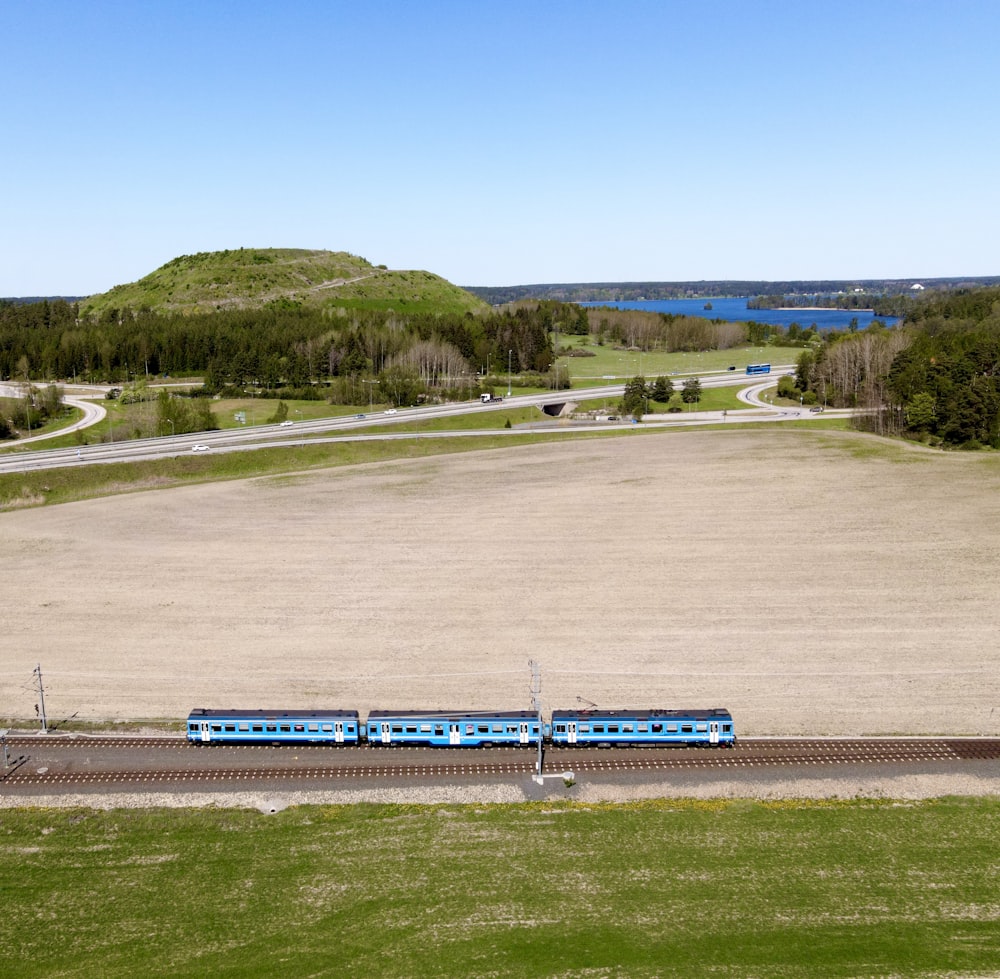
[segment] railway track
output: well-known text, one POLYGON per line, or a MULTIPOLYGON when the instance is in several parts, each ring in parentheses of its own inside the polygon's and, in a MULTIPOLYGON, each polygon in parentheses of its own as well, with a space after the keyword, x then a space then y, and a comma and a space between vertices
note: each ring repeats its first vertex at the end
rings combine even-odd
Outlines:
MULTIPOLYGON (((177 737, 75 736, 9 736, 10 766, 0 771, 0 793, 91 791, 103 788, 196 791, 260 787, 314 788, 375 782, 396 784, 527 778, 537 773, 535 747, 452 750, 416 747, 301 745, 192 745, 177 737)), ((836 774, 838 769, 890 766, 900 770, 920 766, 959 771, 965 763, 1000 761, 1000 739, 886 739, 743 740, 734 748, 624 747, 602 750, 594 747, 548 746, 544 753, 543 774, 557 778, 561 773, 605 775, 663 772, 706 773, 796 770, 804 774, 836 774)))

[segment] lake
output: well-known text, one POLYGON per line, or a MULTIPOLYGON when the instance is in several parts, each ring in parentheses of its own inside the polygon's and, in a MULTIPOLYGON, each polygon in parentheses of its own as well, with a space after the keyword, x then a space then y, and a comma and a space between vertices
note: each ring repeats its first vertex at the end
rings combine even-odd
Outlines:
MULTIPOLYGON (((796 323, 805 329, 815 324, 818 330, 848 329, 852 319, 857 318, 858 329, 864 329, 876 318, 871 312, 835 309, 779 309, 753 310, 746 307, 747 297, 727 298, 601 302, 589 302, 580 304, 591 307, 606 306, 621 309, 631 309, 732 321, 751 321, 784 327, 796 323), (708 301, 712 306, 711 311, 703 308, 708 301)), ((887 326, 894 326, 899 321, 892 317, 877 317, 887 326)))

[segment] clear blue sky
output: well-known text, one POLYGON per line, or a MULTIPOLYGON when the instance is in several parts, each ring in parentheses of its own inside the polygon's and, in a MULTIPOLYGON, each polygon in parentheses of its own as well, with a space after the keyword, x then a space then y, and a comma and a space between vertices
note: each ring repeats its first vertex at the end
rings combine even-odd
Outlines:
POLYGON ((640 280, 920 277, 1000 274, 1000 3, 995 0, 606 0, 475 0, 363 3, 334 0, 117 0, 8 0, 0 6, 0 296, 94 293, 135 280, 179 254, 239 247, 302 247, 349 251, 392 268, 425 268, 461 285, 640 280))

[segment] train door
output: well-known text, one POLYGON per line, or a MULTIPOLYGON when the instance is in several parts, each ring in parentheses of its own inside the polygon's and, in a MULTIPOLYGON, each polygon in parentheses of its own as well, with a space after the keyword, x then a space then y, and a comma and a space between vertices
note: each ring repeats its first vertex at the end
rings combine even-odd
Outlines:
POLYGON ((449 726, 449 744, 454 746, 457 745, 461 745, 461 725, 456 723, 451 723, 449 726))
POLYGON ((523 745, 529 743, 529 724, 526 722, 521 722, 519 726, 519 742, 523 745))
POLYGON ((384 722, 380 722, 380 737, 381 743, 386 744, 391 743, 391 726, 389 722, 384 722))
POLYGON ((336 743, 344 743, 344 726, 343 722, 335 722, 334 728, 335 740, 336 743))
POLYGON ((719 723, 716 721, 709 721, 709 744, 719 744, 719 723))
POLYGON ((200 725, 200 735, 202 743, 207 743, 211 741, 210 728, 210 724, 206 721, 202 721, 200 725))
POLYGON ((567 736, 567 742, 570 744, 577 744, 577 722, 569 721, 566 726, 567 736))

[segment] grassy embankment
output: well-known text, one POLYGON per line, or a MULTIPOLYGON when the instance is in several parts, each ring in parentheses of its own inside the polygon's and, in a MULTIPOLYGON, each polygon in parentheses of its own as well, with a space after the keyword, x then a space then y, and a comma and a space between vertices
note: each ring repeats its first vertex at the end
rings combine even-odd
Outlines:
POLYGON ((661 800, 615 805, 549 802, 506 806, 382 806, 302 807, 271 814, 231 810, 0 810, 0 887, 5 973, 27 979, 57 975, 232 977, 273 975, 426 976, 737 976, 800 977, 995 975, 1000 968, 1000 885, 995 844, 1000 800, 954 798, 919 802, 868 801, 774 802, 661 800))
MULTIPOLYGON (((498 434, 494 436, 400 440, 383 442, 313 443, 301 445, 281 445, 247 452, 191 454, 185 445, 177 456, 153 461, 70 467, 23 473, 0 474, 0 511, 22 507, 61 503, 127 492, 163 488, 190 483, 237 479, 317 469, 479 450, 515 444, 511 437, 498 434)), ((544 441, 553 437, 544 433, 524 432, 515 435, 516 444, 544 441)))

